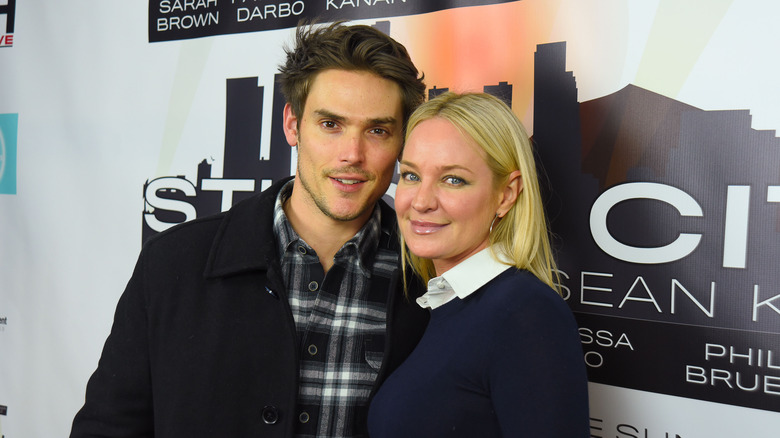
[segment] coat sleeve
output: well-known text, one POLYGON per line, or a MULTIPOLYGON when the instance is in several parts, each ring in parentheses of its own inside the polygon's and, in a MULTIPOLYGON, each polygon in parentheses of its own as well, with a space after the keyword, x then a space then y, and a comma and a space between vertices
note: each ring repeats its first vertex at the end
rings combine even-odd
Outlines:
POLYGON ((70 438, 103 437, 153 437, 152 391, 151 386, 147 323, 147 308, 144 287, 144 251, 142 251, 132 276, 118 303, 111 332, 106 341, 96 370, 89 379, 86 390, 85 403, 74 418, 70 438))
MULTIPOLYGON (((536 290, 517 307, 505 313, 504 329, 497 332, 489 369, 490 391, 503 436, 517 436, 563 438, 590 437, 586 371, 576 323, 570 310, 564 301, 551 290, 536 290)), ((511 291, 516 294, 526 291, 511 291)))

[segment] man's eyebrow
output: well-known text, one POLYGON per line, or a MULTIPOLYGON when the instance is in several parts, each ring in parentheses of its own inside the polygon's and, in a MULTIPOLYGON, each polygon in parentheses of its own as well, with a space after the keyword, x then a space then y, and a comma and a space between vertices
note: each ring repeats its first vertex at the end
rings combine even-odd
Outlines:
POLYGON ((316 116, 324 118, 332 119, 338 121, 344 121, 345 117, 337 114, 325 109, 318 109, 313 111, 316 116))
MULTIPOLYGON (((318 109, 313 111, 315 116, 329 119, 340 122, 344 122, 346 119, 346 117, 332 112, 326 109, 318 109)), ((395 117, 390 116, 386 117, 383 117, 367 119, 367 123, 371 125, 395 125, 399 122, 395 117)))
POLYGON ((369 124, 376 125, 394 125, 397 123, 397 119, 394 117, 386 117, 384 118, 379 118, 369 119, 369 124))

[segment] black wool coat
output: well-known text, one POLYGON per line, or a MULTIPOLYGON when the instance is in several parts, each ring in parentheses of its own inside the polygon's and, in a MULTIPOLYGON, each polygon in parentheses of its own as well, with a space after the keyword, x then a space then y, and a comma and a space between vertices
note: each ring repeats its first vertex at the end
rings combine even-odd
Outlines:
MULTIPOLYGON (((274 201, 285 179, 258 195, 239 203, 226 213, 181 224, 153 237, 144 245, 132 276, 118 304, 111 331, 96 370, 88 382, 85 403, 74 419, 71 437, 149 437, 166 438, 221 437, 289 437, 293 435, 298 377, 298 343, 293 319, 281 276, 279 258, 272 230, 274 201)), ((399 270, 389 283, 372 281, 371 288, 386 288, 388 314, 383 363, 374 390, 413 351, 427 323, 429 313, 404 296, 399 270)), ((395 213, 381 201, 383 224, 395 230, 395 213)), ((396 234, 381 237, 380 245, 397 251, 398 241, 396 234)))

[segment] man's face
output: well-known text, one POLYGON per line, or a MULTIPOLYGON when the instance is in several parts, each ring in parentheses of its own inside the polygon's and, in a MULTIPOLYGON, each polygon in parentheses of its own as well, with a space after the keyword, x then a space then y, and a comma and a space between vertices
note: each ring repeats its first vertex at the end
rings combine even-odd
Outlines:
POLYGON ((365 71, 325 70, 317 75, 314 79, 300 119, 293 115, 289 103, 285 108, 284 124, 287 141, 293 146, 298 145, 297 179, 291 199, 293 208, 304 208, 306 213, 324 216, 337 221, 367 220, 375 203, 386 191, 391 181, 395 163, 403 143, 402 108, 400 87, 394 82, 365 71))

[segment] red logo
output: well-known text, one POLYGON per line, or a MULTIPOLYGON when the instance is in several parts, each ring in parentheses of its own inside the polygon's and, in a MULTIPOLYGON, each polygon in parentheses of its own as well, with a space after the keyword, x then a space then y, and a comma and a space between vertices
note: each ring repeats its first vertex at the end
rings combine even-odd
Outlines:
POLYGON ((15 13, 16 5, 16 0, 7 0, 7 4, 0 4, 0 47, 9 47, 13 46, 15 13), (5 19, 5 27, 1 27, 3 16, 5 19))

